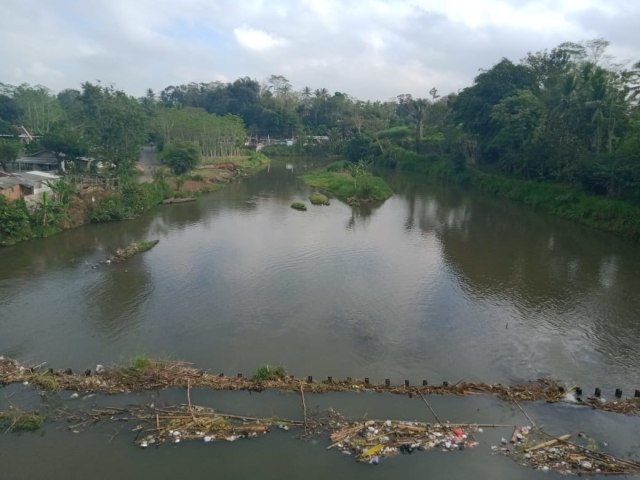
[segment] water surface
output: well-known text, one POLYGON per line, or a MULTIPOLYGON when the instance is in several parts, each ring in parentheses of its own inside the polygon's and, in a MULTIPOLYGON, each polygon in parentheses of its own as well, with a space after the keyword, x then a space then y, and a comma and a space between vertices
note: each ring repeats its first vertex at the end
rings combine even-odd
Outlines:
MULTIPOLYGON (((640 368, 636 354, 640 338, 640 258, 638 246, 534 211, 520 205, 408 177, 387 175, 396 194, 379 207, 356 210, 334 199, 329 207, 310 206, 306 213, 290 209, 292 201, 306 201, 310 191, 296 175, 323 162, 302 159, 273 164, 268 170, 189 204, 162 206, 135 220, 87 227, 0 250, 0 353, 28 363, 46 362, 53 368, 91 369, 97 364, 126 363, 137 354, 186 360, 215 372, 252 374, 262 364, 282 365, 297 376, 369 377, 374 381, 456 381, 519 382, 550 376, 588 390, 600 385, 608 397, 617 386, 629 393, 640 386, 640 368), (101 265, 101 261, 132 241, 159 238, 158 247, 118 265, 101 265)), ((277 431, 258 441, 214 445, 194 444, 143 451, 132 446, 132 434, 106 426, 73 435, 64 425, 48 424, 40 434, 0 435, 0 478, 15 479, 224 477, 229 478, 407 478, 426 475, 441 478, 546 478, 552 476, 523 469, 508 458, 492 456, 490 448, 505 432, 487 432, 478 449, 461 455, 437 452, 390 459, 377 468, 363 467, 344 455, 325 451, 323 440, 299 441, 296 433, 277 431)), ((555 434, 584 429, 622 455, 637 457, 637 422, 608 413, 539 404, 526 407, 555 434)), ((327 395, 308 399, 315 412, 334 406, 352 417, 373 416, 432 421, 423 403, 417 398, 327 395)), ((195 391, 193 401, 240 414, 300 416, 299 400, 295 394, 268 393, 256 395, 195 391)), ((431 402, 442 417, 454 421, 526 423, 520 412, 496 399, 433 398, 431 402)), ((0 409, 19 399, 21 385, 0 389, 0 409)), ((153 392, 118 400, 135 403, 173 394, 153 392)), ((46 407, 33 393, 22 408, 46 407)), ((183 391, 173 400, 184 402, 183 391)))
POLYGON ((307 213, 290 209, 291 201, 306 200, 309 191, 296 176, 318 161, 302 160, 273 164, 270 169, 193 203, 159 207, 136 220, 81 228, 52 237, 0 250, 0 353, 26 361, 78 369, 128 360, 136 354, 183 359, 210 370, 250 374, 262 363, 283 365, 294 375, 369 377, 375 379, 447 381, 468 380, 515 382, 549 376, 580 384, 630 388, 640 387, 640 369, 635 355, 640 338, 640 275, 640 256, 636 245, 500 200, 397 175, 388 179, 397 193, 381 206, 358 211, 335 199, 329 207, 309 206, 307 213), (99 262, 130 241, 159 238, 159 246, 122 264, 100 266, 99 262))

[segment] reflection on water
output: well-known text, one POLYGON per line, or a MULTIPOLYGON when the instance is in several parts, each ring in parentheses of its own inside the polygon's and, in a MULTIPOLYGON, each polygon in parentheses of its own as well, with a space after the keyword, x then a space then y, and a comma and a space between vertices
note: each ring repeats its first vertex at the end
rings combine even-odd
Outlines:
POLYGON ((153 285, 148 274, 138 258, 134 258, 130 263, 136 263, 130 268, 120 265, 111 265, 102 267, 104 270, 95 283, 87 285, 83 293, 84 297, 92 299, 87 304, 86 318, 90 320, 101 335, 107 337, 116 337, 122 334, 129 333, 136 328, 140 318, 140 309, 153 290, 153 285))
POLYGON ((373 379, 522 381, 549 375, 587 385, 636 388, 640 383, 634 352, 640 336, 636 313, 640 308, 637 246, 503 201, 396 175, 388 177, 396 194, 382 205, 353 209, 334 198, 329 207, 309 206, 307 213, 291 210, 292 201, 306 201, 310 191, 296 176, 323 163, 312 158, 274 163, 269 170, 191 203, 159 207, 136 220, 82 228, 47 239, 0 250, 0 353, 59 367, 87 368, 99 363, 119 362, 139 353, 185 359, 205 368, 250 374, 262 363, 281 364, 297 375, 367 376, 373 379), (144 238, 160 238, 159 246, 125 263, 91 268, 119 247, 144 238))
POLYGON ((410 230, 416 225, 425 233, 435 233, 441 241, 445 261, 466 294, 476 302, 474 316, 510 346, 502 347, 512 354, 495 357, 496 368, 503 368, 503 363, 526 358, 529 365, 537 364, 540 374, 580 378, 582 370, 588 381, 606 381, 606 376, 612 373, 619 376, 617 381, 637 382, 639 377, 634 355, 640 331, 636 313, 640 307, 640 297, 632 293, 638 282, 637 272, 639 265, 636 246, 552 217, 541 215, 508 202, 475 196, 453 189, 446 192, 439 188, 429 193, 419 187, 407 187, 405 194, 408 212, 404 227, 410 230), (590 375, 596 372, 601 375, 599 379, 590 375), (486 308, 491 318, 484 318, 486 308))

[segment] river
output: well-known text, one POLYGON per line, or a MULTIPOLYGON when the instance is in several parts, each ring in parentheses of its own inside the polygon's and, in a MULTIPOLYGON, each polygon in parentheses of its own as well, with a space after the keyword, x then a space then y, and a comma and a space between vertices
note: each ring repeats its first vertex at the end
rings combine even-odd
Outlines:
MULTIPOLYGON (((135 354, 186 360, 210 371, 250 375, 262 364, 282 365, 295 376, 371 377, 372 381, 455 382, 460 380, 510 383, 552 377, 588 390, 598 386, 608 393, 619 387, 630 394, 640 386, 637 346, 640 342, 640 258, 638 246, 594 230, 535 212, 522 205, 400 175, 386 174, 396 194, 381 206, 358 211, 335 199, 328 207, 310 206, 306 213, 289 208, 294 200, 306 201, 310 191, 296 176, 323 163, 317 159, 275 160, 269 169, 192 203, 159 207, 133 221, 89 226, 0 250, 0 353, 27 363, 45 362, 52 367, 82 370, 101 364, 127 363, 135 354), (159 246, 120 265, 101 265, 101 261, 131 241, 159 238, 159 246)), ((306 446, 299 453, 323 464, 306 446)), ((105 441, 100 437, 78 447, 87 450, 88 443, 105 441)))

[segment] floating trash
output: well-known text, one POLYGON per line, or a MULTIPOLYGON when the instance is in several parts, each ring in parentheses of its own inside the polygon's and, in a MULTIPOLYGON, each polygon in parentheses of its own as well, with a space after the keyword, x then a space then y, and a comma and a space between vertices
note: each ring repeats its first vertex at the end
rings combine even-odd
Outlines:
POLYGON ((388 420, 384 421, 347 422, 338 417, 330 423, 333 432, 330 437, 332 443, 328 448, 336 447, 344 453, 348 452, 362 462, 372 464, 378 464, 383 458, 399 454, 410 455, 417 451, 424 451, 437 448, 447 451, 462 450, 476 447, 479 443, 472 435, 479 430, 476 425, 430 424, 426 423, 388 420))
MULTIPOLYGON (((556 437, 547 434, 543 432, 522 427, 515 430, 524 436, 523 441, 518 441, 512 450, 503 449, 504 454, 511 457, 519 463, 544 472, 553 471, 563 474, 582 475, 593 473, 612 474, 640 474, 640 463, 631 460, 621 459, 610 454, 593 449, 570 441, 571 435, 567 434, 556 437)), ((594 442, 582 433, 577 436, 583 440, 594 442)))

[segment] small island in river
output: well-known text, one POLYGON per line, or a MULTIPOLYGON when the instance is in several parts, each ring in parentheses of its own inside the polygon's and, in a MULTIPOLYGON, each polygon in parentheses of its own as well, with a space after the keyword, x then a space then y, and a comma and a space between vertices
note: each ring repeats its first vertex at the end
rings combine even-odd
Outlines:
POLYGON ((331 163, 325 170, 309 172, 302 176, 303 181, 308 185, 330 193, 340 199, 353 206, 362 204, 379 203, 383 202, 393 194, 391 189, 382 178, 373 175, 362 162, 357 164, 345 161, 331 163))

